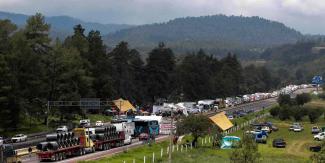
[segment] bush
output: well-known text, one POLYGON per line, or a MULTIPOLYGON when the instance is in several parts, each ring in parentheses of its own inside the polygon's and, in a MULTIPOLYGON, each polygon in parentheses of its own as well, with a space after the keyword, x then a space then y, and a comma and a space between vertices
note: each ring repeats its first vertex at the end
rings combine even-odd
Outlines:
POLYGON ((293 104, 290 102, 292 102, 291 99, 290 95, 286 94, 280 94, 278 98, 278 102, 280 106, 289 105, 293 104))
POLYGON ((307 102, 311 101, 311 97, 310 94, 306 93, 302 93, 304 94, 298 94, 296 97, 296 103, 297 105, 301 105, 301 106, 305 104, 305 103, 309 103, 307 102))
POLYGON ((276 106, 270 109, 270 113, 273 117, 277 117, 278 116, 280 111, 280 107, 278 106, 276 106))
POLYGON ((320 109, 309 109, 308 112, 308 117, 311 123, 315 123, 319 117, 323 114, 323 111, 320 109))
POLYGON ((291 110, 289 106, 285 106, 281 107, 279 111, 279 115, 278 115, 281 121, 282 120, 290 119, 291 114, 291 110))
POLYGON ((299 121, 302 120, 302 119, 306 114, 305 108, 299 107, 295 107, 294 106, 290 107, 290 108, 292 116, 295 120, 295 121, 299 121))

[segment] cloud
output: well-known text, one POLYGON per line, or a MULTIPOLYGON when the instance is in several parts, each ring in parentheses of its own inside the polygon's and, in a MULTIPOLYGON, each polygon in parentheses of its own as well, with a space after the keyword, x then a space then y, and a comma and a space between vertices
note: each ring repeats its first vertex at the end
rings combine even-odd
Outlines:
POLYGON ((51 16, 58 15, 67 15, 79 18, 87 21, 91 21, 105 23, 143 24, 166 21, 178 17, 210 15, 219 14, 234 15, 259 16, 282 22, 291 27, 293 27, 305 33, 325 33, 325 20, 323 24, 325 17, 325 0, 54 0, 0 0, 0 10, 18 13, 31 14, 38 12, 51 16))

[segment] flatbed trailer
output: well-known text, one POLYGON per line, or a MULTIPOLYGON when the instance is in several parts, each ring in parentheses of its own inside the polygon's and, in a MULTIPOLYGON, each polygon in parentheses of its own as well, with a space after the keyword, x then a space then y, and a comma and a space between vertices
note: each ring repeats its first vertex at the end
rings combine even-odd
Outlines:
POLYGON ((119 132, 118 138, 105 140, 96 140, 94 143, 94 147, 95 145, 96 150, 107 150, 115 147, 119 147, 124 145, 125 135, 125 133, 123 132, 119 132))
POLYGON ((47 161, 45 160, 52 161, 58 161, 66 159, 67 157, 76 156, 80 156, 86 154, 84 147, 81 145, 77 145, 68 147, 64 148, 61 148, 56 150, 42 151, 37 152, 37 155, 40 161, 47 161))

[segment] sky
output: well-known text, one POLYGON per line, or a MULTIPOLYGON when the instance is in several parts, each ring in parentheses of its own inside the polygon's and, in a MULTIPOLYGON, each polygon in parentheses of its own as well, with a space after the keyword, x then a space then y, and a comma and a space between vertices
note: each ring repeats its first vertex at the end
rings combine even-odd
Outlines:
POLYGON ((30 15, 39 12, 47 16, 67 15, 87 21, 103 23, 132 24, 138 25, 143 24, 165 22, 174 18, 190 16, 200 16, 220 14, 231 15, 257 16, 281 22, 305 34, 325 34, 325 0, 0 0, 0 10, 15 13, 29 14, 30 15))

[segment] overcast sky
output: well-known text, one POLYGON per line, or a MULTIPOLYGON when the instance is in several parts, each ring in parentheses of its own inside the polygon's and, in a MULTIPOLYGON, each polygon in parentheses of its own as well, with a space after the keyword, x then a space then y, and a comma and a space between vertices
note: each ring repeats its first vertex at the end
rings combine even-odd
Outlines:
POLYGON ((17 13, 32 14, 36 12, 40 12, 48 16, 66 15, 82 19, 82 20, 103 23, 136 24, 143 24, 167 21, 174 18, 189 16, 199 16, 219 14, 234 15, 257 16, 279 21, 304 33, 319 34, 325 34, 325 0, 0 0, 0 10, 17 13))

